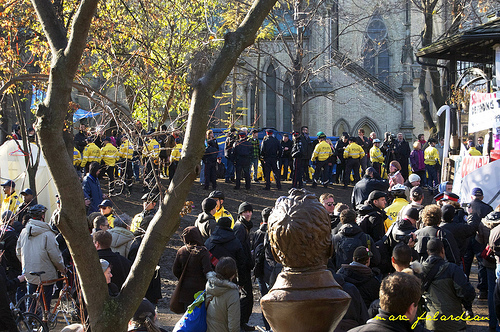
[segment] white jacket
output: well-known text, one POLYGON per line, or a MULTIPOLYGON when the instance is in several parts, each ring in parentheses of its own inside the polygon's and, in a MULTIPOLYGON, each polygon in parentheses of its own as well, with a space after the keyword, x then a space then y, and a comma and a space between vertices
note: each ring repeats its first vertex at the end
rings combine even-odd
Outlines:
POLYGON ((65 270, 63 259, 57 243, 55 234, 47 223, 39 220, 30 219, 26 226, 22 231, 17 242, 16 251, 17 256, 20 261, 28 283, 33 284, 39 284, 39 277, 30 275, 30 272, 37 272, 44 271, 41 277, 43 281, 58 279, 57 270, 61 271, 65 270))

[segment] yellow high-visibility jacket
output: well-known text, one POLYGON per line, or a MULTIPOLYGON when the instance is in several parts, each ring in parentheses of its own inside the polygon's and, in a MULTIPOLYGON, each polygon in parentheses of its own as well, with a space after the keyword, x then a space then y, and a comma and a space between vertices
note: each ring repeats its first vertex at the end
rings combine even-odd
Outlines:
POLYGON ((321 141, 315 146, 311 159, 311 161, 315 161, 316 159, 319 161, 324 161, 330 157, 333 153, 330 145, 325 141, 321 141))
POLYGON ((182 148, 182 144, 181 143, 177 143, 173 149, 171 153, 170 160, 170 162, 179 161, 181 157, 182 148))
POLYGON ((380 163, 384 163, 384 157, 379 147, 373 146, 370 150, 370 160, 372 163, 376 162, 380 163))
POLYGON ((385 228, 386 232, 388 229, 397 219, 398 214, 404 206, 408 205, 409 203, 406 199, 398 197, 396 197, 391 205, 384 209, 387 215, 387 218, 384 223, 385 228))
POLYGON ((76 166, 80 166, 80 165, 82 161, 82 157, 80 151, 75 148, 74 147, 73 160, 73 165, 76 166))
POLYGON ((94 142, 87 144, 83 152, 83 155, 81 165, 83 168, 88 162, 89 164, 94 161, 101 163, 101 151, 97 145, 96 146, 94 142))
POLYGON ((424 152, 424 163, 427 165, 436 165, 436 161, 439 160, 439 153, 437 149, 434 147, 430 146, 426 148, 424 152))
POLYGON ((344 159, 351 158, 355 159, 362 158, 365 156, 364 149, 357 144, 358 143, 352 142, 345 148, 344 153, 344 159))
POLYGON ((1 206, 0 215, 9 210, 15 213, 18 207, 21 203, 21 201, 19 197, 15 191, 12 194, 3 198, 1 206))
POLYGON ((115 166, 116 161, 119 159, 119 153, 116 147, 114 147, 111 143, 107 143, 104 147, 101 148, 101 156, 102 160, 107 166, 111 166, 111 167, 115 166))
POLYGON ((231 213, 224 209, 223 205, 214 215, 216 221, 217 221, 222 217, 226 217, 230 218, 232 222, 231 223, 231 228, 235 227, 234 226, 234 219, 231 214, 231 213))
POLYGON ((134 150, 133 144, 130 143, 129 140, 125 140, 120 146, 119 152, 119 156, 122 158, 131 160, 133 158, 133 154, 134 150))
POLYGON ((479 151, 474 147, 470 147, 468 151, 469 155, 472 156, 482 156, 481 152, 479 151))
POLYGON ((160 147, 159 143, 154 139, 150 139, 146 144, 143 149, 143 157, 150 157, 154 159, 156 159, 159 157, 160 147))

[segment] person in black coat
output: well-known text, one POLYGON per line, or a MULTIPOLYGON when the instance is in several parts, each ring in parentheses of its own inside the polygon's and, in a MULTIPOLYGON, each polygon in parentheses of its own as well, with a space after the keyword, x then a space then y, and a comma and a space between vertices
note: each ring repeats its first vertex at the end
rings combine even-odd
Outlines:
POLYGON ((293 132, 293 143, 291 155, 293 159, 293 165, 292 170, 293 168, 292 181, 292 188, 296 188, 299 189, 303 187, 303 182, 304 164, 302 160, 304 155, 307 153, 306 148, 303 144, 303 142, 301 139, 300 133, 296 132, 293 132))
POLYGON ((493 208, 489 205, 483 202, 484 196, 482 189, 477 187, 472 189, 471 195, 472 195, 474 199, 469 203, 470 214, 474 214, 476 215, 481 219, 485 217, 491 212, 493 211, 493 208))
POLYGON ((87 144, 88 135, 87 133, 85 124, 80 124, 79 132, 74 136, 74 140, 75 148, 82 154, 84 149, 87 144))
POLYGON ((221 217, 218 221, 215 229, 210 236, 205 242, 205 246, 209 251, 211 255, 211 260, 213 265, 215 265, 221 257, 231 257, 236 261, 238 273, 238 285, 243 286, 246 265, 246 259, 241 242, 236 237, 232 228, 231 229, 232 220, 227 217, 221 217))
POLYGON ((348 143, 349 136, 347 132, 344 132, 342 137, 336 142, 335 147, 335 152, 338 158, 337 160, 337 164, 335 178, 335 183, 343 183, 343 180, 345 168, 345 160, 343 155, 344 151, 344 149, 348 146, 349 142, 348 143))
POLYGON ((467 247, 469 238, 475 235, 477 231, 480 220, 475 215, 471 215, 467 217, 467 222, 458 222, 455 218, 457 210, 452 204, 446 204, 441 207, 442 213, 442 221, 440 225, 440 228, 453 235, 457 243, 460 254, 461 261, 465 254, 467 247))
POLYGON ((343 277, 345 281, 354 284, 358 289, 366 307, 369 307, 373 301, 379 298, 380 274, 376 269, 373 270, 369 267, 372 254, 368 248, 364 246, 360 246, 355 249, 353 256, 353 261, 349 264, 343 264, 337 273, 343 277))
POLYGON ((282 169, 281 180, 287 181, 288 179, 288 170, 290 162, 292 158, 291 153, 293 146, 293 141, 289 139, 289 138, 288 134, 283 134, 283 138, 280 143, 281 143, 282 149, 282 153, 280 157, 279 164, 279 168, 281 172, 282 169))
POLYGON ((10 309, 10 300, 9 293, 15 293, 15 291, 20 284, 20 283, 25 281, 24 275, 20 275, 19 277, 11 279, 7 278, 7 276, 3 264, 0 264, 0 331, 18 331, 15 321, 10 309))
MULTIPOLYGON (((138 250, 141 244, 144 237, 146 231, 150 223, 153 218, 153 215, 149 215, 144 217, 140 224, 140 226, 134 233, 135 237, 131 244, 128 256, 127 258, 133 263, 137 256, 138 250)), ((161 287, 161 278, 159 266, 158 265, 147 290, 145 297, 150 301, 155 304, 162 298, 161 287)))
POLYGON ((385 192, 389 189, 389 184, 387 180, 382 179, 377 171, 372 167, 366 169, 364 177, 359 181, 355 185, 353 189, 351 200, 352 206, 355 210, 358 205, 363 204, 367 200, 370 193, 376 190, 385 192))
POLYGON ((349 282, 346 282, 342 276, 331 271, 333 275, 336 282, 341 286, 343 290, 351 296, 351 301, 348 309, 344 316, 337 327, 335 331, 346 331, 354 327, 359 326, 365 324, 368 319, 368 313, 367 308, 359 291, 355 285, 349 282))
POLYGON ((109 232, 101 230, 93 233, 93 241, 98 253, 99 258, 108 261, 112 267, 111 272, 113 276, 112 281, 120 290, 130 271, 132 263, 126 258, 117 253, 112 252, 111 248, 112 236, 109 232))
POLYGON ((240 312, 241 316, 240 320, 240 324, 245 331, 248 326, 248 322, 252 312, 253 306, 253 294, 251 276, 251 272, 254 264, 253 263, 250 239, 250 232, 253 226, 252 219, 253 209, 252 205, 246 202, 240 204, 238 211, 239 216, 233 228, 234 233, 236 237, 240 242, 242 246, 245 259, 244 274, 238 276, 241 280, 239 285, 243 286, 243 293, 240 297, 240 312))
POLYGON ((235 143, 233 151, 234 158, 236 169, 236 181, 234 189, 239 190, 240 186, 242 174, 245 180, 245 189, 250 189, 251 178, 250 175, 250 170, 252 147, 252 143, 246 138, 246 134, 243 132, 239 132, 239 140, 235 143))
POLYGON ((403 133, 398 133, 397 138, 394 145, 394 152, 396 160, 400 163, 401 167, 401 173, 404 179, 408 179, 409 172, 408 170, 409 162, 409 158, 411 151, 409 144, 403 137, 403 133))
POLYGON ((386 194, 381 191, 372 191, 365 202, 365 204, 358 208, 359 219, 358 223, 361 228, 364 232, 368 234, 376 241, 380 240, 385 233, 385 229, 384 222, 387 218, 386 212, 384 210, 386 206, 386 194))
POLYGON ((266 132, 267 136, 263 139, 260 152, 263 159, 264 167, 264 175, 266 182, 265 190, 270 190, 270 174, 272 170, 275 178, 276 184, 278 189, 281 189, 280 173, 278 170, 278 161, 280 156, 282 152, 282 148, 279 140, 273 136, 273 130, 267 128, 266 132))
POLYGON ((217 186, 217 181, 216 183, 217 177, 217 160, 219 148, 216 139, 211 140, 207 141, 207 146, 205 150, 205 153, 203 157, 204 167, 205 182, 204 183, 204 189, 207 190, 209 189, 209 184, 212 184, 212 188, 215 190, 217 186))

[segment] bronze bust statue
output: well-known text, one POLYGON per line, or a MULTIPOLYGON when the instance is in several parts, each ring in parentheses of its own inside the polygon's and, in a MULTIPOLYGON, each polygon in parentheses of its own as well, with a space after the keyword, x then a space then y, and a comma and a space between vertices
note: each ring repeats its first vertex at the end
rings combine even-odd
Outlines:
POLYGON ((348 309, 350 298, 335 281, 330 271, 326 269, 328 259, 332 254, 332 244, 330 220, 327 212, 318 200, 315 195, 301 189, 291 189, 288 196, 278 201, 268 221, 268 233, 273 254, 276 260, 284 266, 270 292, 261 299, 262 310, 273 331, 280 332, 296 331, 319 332, 333 331, 348 309))

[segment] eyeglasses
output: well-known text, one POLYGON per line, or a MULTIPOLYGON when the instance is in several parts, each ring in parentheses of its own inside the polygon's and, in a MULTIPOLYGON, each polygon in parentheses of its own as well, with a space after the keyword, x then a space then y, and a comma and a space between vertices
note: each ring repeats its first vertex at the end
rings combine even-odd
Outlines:
POLYGON ((326 205, 329 206, 333 206, 336 204, 333 202, 327 202, 326 205))

